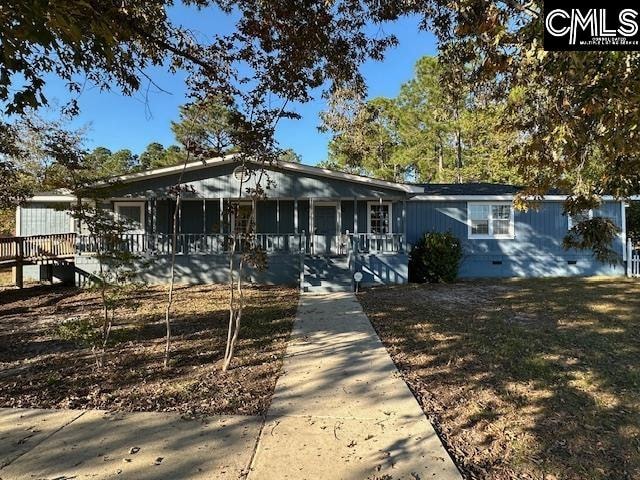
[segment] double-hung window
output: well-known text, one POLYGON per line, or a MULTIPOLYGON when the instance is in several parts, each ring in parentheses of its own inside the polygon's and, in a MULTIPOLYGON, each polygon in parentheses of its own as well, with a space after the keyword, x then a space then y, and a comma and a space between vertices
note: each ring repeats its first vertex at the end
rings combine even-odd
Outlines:
POLYGON ((512 204, 503 202, 468 202, 468 239, 481 238, 488 239, 492 238, 501 239, 511 239, 515 237, 514 224, 514 213, 512 204))
POLYGON ((114 204, 116 216, 122 221, 126 223, 126 226, 129 233, 144 233, 145 217, 144 202, 115 202, 114 204))
POLYGON ((391 220, 392 216, 392 210, 391 203, 385 202, 386 203, 373 202, 368 203, 369 223, 369 233, 374 234, 387 234, 392 233, 392 224, 391 220))

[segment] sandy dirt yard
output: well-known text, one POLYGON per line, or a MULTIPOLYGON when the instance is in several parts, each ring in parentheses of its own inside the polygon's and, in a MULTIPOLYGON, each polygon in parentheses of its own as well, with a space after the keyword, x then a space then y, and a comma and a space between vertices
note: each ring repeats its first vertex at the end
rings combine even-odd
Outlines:
POLYGON ((640 479, 640 283, 622 278, 503 280, 465 283, 375 288, 361 293, 359 299, 405 379, 438 430, 452 456, 467 478, 496 480, 511 479, 615 479, 619 480, 640 479))
POLYGON ((150 287, 137 298, 137 305, 118 309, 104 368, 97 370, 90 349, 60 338, 58 325, 66 320, 100 315, 100 304, 95 294, 71 287, 35 286, 21 290, 7 289, 0 291, 0 407, 74 408, 92 408, 129 411, 172 411, 190 414, 263 414, 269 405, 295 315, 298 293, 295 288, 275 287, 247 287, 248 302, 232 367, 226 374, 221 371, 221 360, 224 353, 228 323, 227 288, 223 286, 178 286, 173 309, 173 341, 170 368, 165 370, 162 365, 165 328, 163 311, 167 287, 150 287))

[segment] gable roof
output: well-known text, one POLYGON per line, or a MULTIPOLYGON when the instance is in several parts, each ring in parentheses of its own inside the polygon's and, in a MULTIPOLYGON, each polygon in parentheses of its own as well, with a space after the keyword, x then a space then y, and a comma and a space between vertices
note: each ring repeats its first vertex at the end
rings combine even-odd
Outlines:
MULTIPOLYGON (((341 180, 392 189, 409 193, 420 193, 412 185, 382 180, 364 176, 346 173, 303 164, 283 161, 278 161, 270 164, 265 164, 265 167, 271 167, 289 171, 341 180)), ((196 161, 175 166, 153 169, 114 177, 97 185, 106 185, 110 183, 130 183, 140 180, 176 174, 182 171, 188 172, 220 165, 230 164, 238 161, 236 153, 222 157, 217 157, 200 161, 196 161)), ((262 165, 258 160, 247 159, 247 161, 256 165, 262 165)))

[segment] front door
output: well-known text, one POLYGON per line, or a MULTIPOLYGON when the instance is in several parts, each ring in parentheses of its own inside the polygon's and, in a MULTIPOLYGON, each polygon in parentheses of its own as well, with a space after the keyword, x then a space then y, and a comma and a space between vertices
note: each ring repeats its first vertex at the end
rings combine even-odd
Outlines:
POLYGON ((322 255, 336 253, 337 233, 337 212, 336 205, 314 205, 314 253, 322 255))

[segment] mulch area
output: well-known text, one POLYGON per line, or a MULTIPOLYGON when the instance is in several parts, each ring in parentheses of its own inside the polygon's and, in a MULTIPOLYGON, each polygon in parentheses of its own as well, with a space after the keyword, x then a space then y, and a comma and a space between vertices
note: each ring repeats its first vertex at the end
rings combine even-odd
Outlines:
POLYGON ((450 285, 415 285, 372 289, 361 293, 359 299, 402 374, 441 436, 447 448, 467 479, 505 480, 510 479, 571 480, 640 479, 640 283, 626 279, 584 278, 462 282, 450 285))
POLYGON ((248 305, 245 310, 235 357, 228 372, 221 372, 221 360, 224 353, 228 322, 227 287, 218 285, 182 286, 177 288, 173 310, 173 339, 170 369, 162 367, 165 328, 163 311, 166 298, 166 287, 149 287, 138 299, 136 306, 119 308, 105 367, 97 370, 90 349, 59 339, 55 325, 67 319, 100 315, 100 304, 95 294, 72 287, 54 286, 35 286, 21 290, 7 289, 0 292, 0 407, 103 409, 129 411, 172 411, 189 415, 212 414, 239 414, 256 415, 265 413, 269 405, 295 315, 298 293, 296 289, 281 287, 246 287, 248 305))

